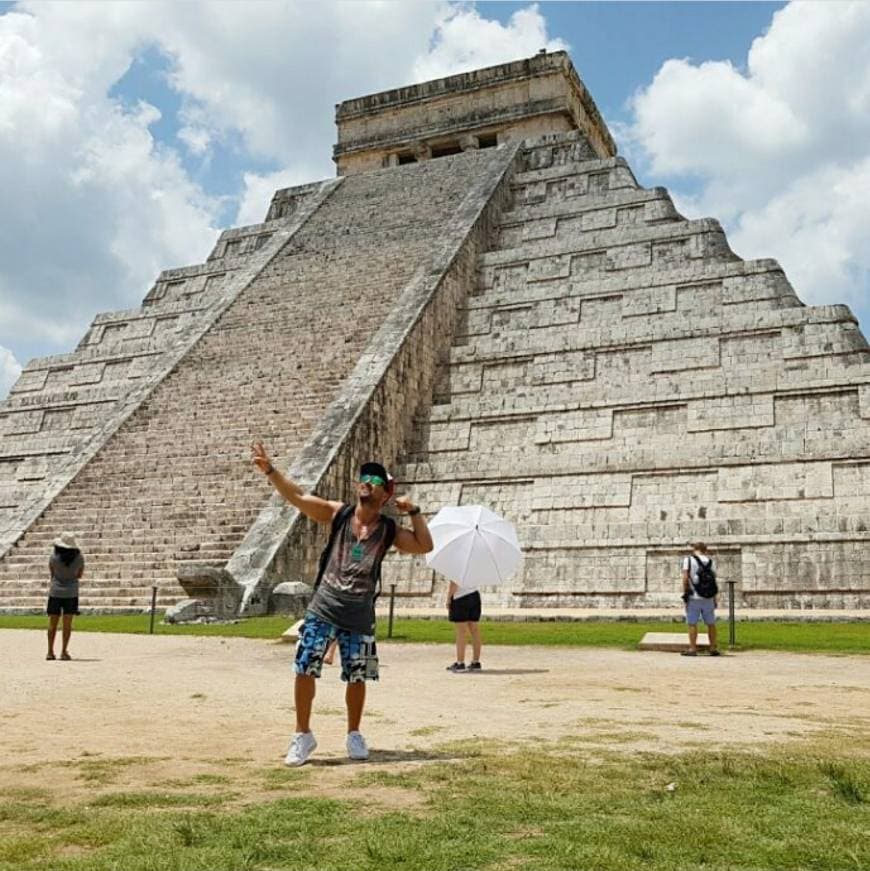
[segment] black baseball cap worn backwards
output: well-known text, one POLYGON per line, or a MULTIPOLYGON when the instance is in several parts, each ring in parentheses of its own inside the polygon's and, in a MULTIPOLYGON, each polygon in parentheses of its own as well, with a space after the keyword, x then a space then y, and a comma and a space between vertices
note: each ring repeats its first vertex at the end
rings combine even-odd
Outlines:
POLYGON ((388 475, 384 466, 377 462, 370 461, 362 464, 360 468, 360 477, 367 475, 374 475, 380 477, 384 482, 388 482, 388 475))

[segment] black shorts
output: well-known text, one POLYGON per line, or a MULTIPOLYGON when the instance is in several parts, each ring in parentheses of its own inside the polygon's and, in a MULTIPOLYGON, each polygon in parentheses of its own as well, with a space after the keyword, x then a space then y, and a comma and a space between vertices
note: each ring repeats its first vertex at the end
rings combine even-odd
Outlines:
POLYGON ((449 612, 449 620, 456 623, 465 622, 479 622, 481 615, 481 598, 479 592, 476 592, 465 595, 457 599, 453 599, 450 603, 449 612))
POLYGON ((47 615, 58 616, 62 614, 67 615, 79 615, 78 601, 78 597, 55 597, 49 596, 46 611, 47 615))

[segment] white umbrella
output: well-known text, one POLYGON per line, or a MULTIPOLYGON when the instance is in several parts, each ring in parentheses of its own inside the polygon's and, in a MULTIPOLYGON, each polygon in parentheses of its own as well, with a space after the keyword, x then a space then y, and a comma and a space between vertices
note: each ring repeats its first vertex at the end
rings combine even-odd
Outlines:
POLYGON ((515 530, 511 523, 484 507, 478 505, 443 507, 428 524, 434 545, 433 549, 426 557, 427 565, 461 586, 503 584, 517 569, 523 556, 515 530))

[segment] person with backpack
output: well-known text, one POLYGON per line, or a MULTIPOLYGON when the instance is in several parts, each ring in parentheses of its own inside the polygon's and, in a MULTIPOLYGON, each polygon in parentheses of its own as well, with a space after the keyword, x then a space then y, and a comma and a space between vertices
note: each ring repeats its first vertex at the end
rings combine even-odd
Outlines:
POLYGON ((419 508, 407 496, 395 497, 394 506, 411 519, 411 529, 403 528, 380 511, 393 496, 395 483, 378 461, 361 464, 354 505, 328 500, 307 492, 276 469, 261 442, 253 446, 252 461, 282 497, 311 520, 331 527, 329 541, 321 556, 314 592, 303 622, 295 657, 295 689, 296 729, 285 758, 285 765, 296 766, 306 763, 318 744, 310 728, 311 710, 325 655, 332 640, 337 642, 341 660, 341 678, 346 684, 347 731, 346 748, 350 760, 366 760, 370 753, 360 729, 368 680, 378 680, 378 661, 375 634, 375 601, 379 593, 381 562, 391 546, 406 554, 424 554, 434 547, 428 528, 419 508))
POLYGON ((691 543, 692 552, 682 560, 683 600, 686 606, 686 622, 688 626, 689 642, 689 650, 683 652, 683 656, 697 656, 698 621, 702 618, 707 628, 711 656, 720 656, 717 644, 717 637, 715 608, 717 604, 718 586, 713 561, 704 542, 691 543))

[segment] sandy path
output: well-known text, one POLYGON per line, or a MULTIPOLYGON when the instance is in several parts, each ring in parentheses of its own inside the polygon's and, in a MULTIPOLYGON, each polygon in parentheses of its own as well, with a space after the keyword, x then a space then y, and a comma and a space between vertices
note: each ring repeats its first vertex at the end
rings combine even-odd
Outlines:
MULTIPOLYGON (((430 749, 449 741, 563 739, 570 736, 579 746, 676 751, 701 746, 755 746, 808 740, 840 743, 844 735, 870 735, 870 657, 745 653, 713 659, 601 649, 485 648, 483 674, 455 675, 444 671, 452 651, 432 645, 381 645, 381 683, 371 685, 364 729, 373 750, 371 762, 396 766, 452 756, 449 751, 430 749)), ((292 646, 253 640, 80 633, 74 636, 74 662, 45 662, 42 632, 0 630, 0 788, 46 786, 46 767, 127 759, 128 765, 111 764, 112 774, 80 779, 78 789, 86 792, 99 783, 128 788, 232 771, 234 779, 279 769, 292 724, 292 646)), ((344 759, 343 687, 333 666, 320 682, 313 726, 320 745, 316 757, 324 790, 361 767, 344 759)))

